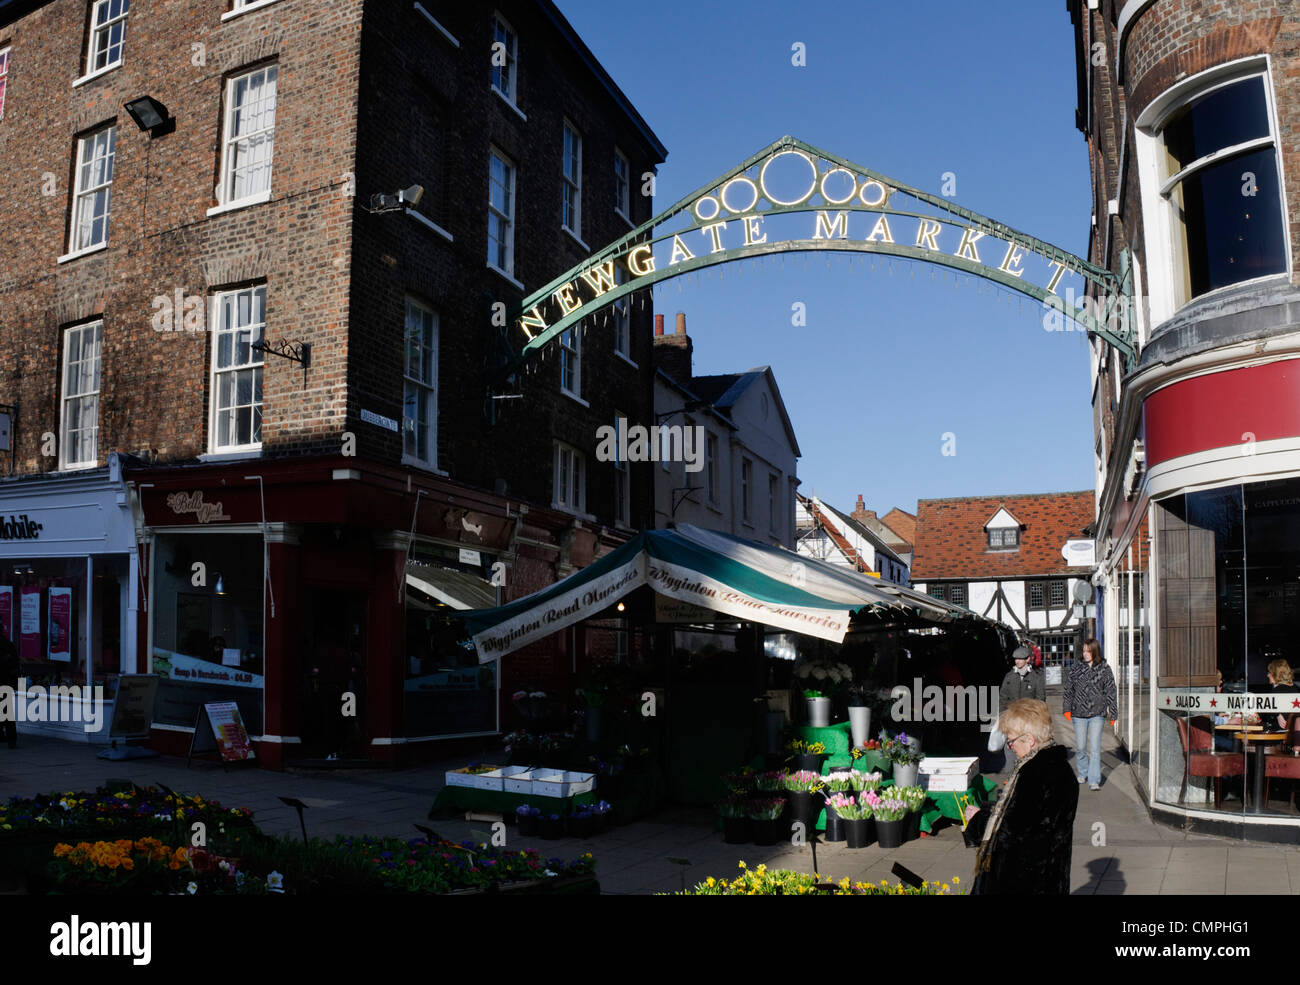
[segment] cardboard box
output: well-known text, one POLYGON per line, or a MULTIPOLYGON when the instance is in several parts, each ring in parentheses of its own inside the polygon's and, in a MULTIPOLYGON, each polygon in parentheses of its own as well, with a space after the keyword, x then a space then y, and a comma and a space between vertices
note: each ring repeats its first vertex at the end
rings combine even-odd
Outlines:
MULTIPOLYGON (((456 786, 489 790, 501 790, 500 785, 494 785, 495 781, 491 778, 489 773, 483 773, 473 774, 466 772, 468 767, 458 770, 445 772, 445 785, 450 786, 456 786)), ((497 771, 500 769, 493 766, 492 771, 497 771)))
POLYGON ((925 757, 920 763, 918 781, 922 788, 928 791, 945 792, 962 792, 970 788, 978 774, 978 757, 925 757))
POLYGON ((589 792, 595 787, 595 774, 551 769, 538 769, 531 772, 532 790, 533 795, 557 798, 567 798, 577 794, 589 792))

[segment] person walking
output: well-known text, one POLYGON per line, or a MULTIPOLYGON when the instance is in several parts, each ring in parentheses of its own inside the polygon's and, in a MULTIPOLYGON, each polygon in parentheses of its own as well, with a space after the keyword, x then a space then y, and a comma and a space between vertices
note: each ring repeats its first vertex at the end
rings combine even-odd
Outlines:
POLYGON ((1073 831, 1079 796, 1077 785, 1071 783, 1067 748, 1054 743, 1050 709, 1043 701, 1017 698, 999 717, 998 728, 1007 735, 1007 746, 1019 759, 990 816, 980 809, 967 823, 984 826, 977 856, 972 895, 1013 894, 1064 895, 1069 893, 1073 831))
POLYGON ((1013 653, 1014 666, 1005 676, 1000 687, 999 713, 1003 712, 1012 701, 1023 699, 1045 701, 1045 682, 1043 672, 1032 665, 1032 652, 1028 645, 1021 645, 1013 653))
POLYGON ((1101 730, 1104 719, 1113 724, 1117 716, 1117 688, 1111 668, 1101 657, 1101 646, 1095 638, 1091 638, 1083 644, 1083 659, 1072 663, 1066 677, 1063 703, 1065 719, 1073 722, 1075 733, 1077 782, 1081 784, 1087 781, 1092 791, 1100 790, 1101 770, 1101 730))

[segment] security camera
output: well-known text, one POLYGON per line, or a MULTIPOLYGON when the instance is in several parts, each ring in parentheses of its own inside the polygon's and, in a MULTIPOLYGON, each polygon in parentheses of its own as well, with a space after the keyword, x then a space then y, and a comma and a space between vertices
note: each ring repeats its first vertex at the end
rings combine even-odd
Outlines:
POLYGON ((414 184, 398 192, 398 201, 404 203, 414 206, 418 205, 424 191, 423 187, 418 184, 414 184))

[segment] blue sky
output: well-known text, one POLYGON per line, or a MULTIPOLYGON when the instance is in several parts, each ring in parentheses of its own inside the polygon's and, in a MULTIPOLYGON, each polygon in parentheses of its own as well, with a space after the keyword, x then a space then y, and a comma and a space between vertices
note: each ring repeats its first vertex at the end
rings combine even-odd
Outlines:
MULTIPOLYGON (((1076 100, 1073 34, 1065 4, 1041 0, 869 2, 806 4, 776 1, 612 3, 607 0, 557 0, 560 8, 666 145, 670 156, 660 171, 656 208, 665 208, 786 133, 910 185, 939 194, 945 171, 957 175, 956 202, 1077 254, 1085 253, 1091 210, 1086 146, 1074 123, 1076 100), (807 65, 791 65, 793 43, 804 43, 807 65)), ((911 264, 892 273, 862 255, 841 259, 796 253, 780 265, 727 264, 662 284, 655 303, 670 325, 675 311, 686 311, 698 375, 772 365, 801 445, 800 487, 848 511, 860 492, 881 515, 894 505, 913 512, 918 498, 1085 489, 1092 487, 1091 414, 1085 335, 1044 332, 1039 304, 974 280, 957 286, 943 268, 911 264), (807 306, 807 329, 791 328, 791 305, 798 300, 807 306), (955 434, 955 456, 942 454, 944 433, 955 434)))

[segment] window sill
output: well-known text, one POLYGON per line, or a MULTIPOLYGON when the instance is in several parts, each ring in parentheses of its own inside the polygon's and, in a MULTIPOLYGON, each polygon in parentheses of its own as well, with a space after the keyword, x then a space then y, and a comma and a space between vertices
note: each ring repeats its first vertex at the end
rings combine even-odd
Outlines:
POLYGON ((206 212, 206 216, 211 217, 268 202, 271 198, 271 192, 268 190, 260 194, 210 208, 206 212))
POLYGON ((437 466, 403 453, 402 460, 402 465, 440 476, 440 477, 449 478, 449 473, 436 467, 437 466))
POLYGON ((634 369, 639 369, 639 365, 629 357, 620 351, 615 350, 615 355, 634 369))
POLYGON ((522 291, 526 290, 524 284, 517 280, 510 274, 490 262, 486 264, 488 269, 492 270, 522 291))
POLYGON ((569 228, 569 227, 562 225, 562 230, 581 247, 585 252, 590 253, 591 251, 585 242, 581 239, 579 235, 569 228))
POLYGON ((73 473, 98 468, 98 460, 83 463, 67 464, 59 464, 58 473, 73 473))
POLYGON ((120 59, 119 61, 90 73, 88 73, 73 81, 72 87, 75 88, 100 78, 114 70, 121 67, 123 63, 120 59))
POLYGON ((248 4, 238 9, 229 11, 222 14, 220 19, 222 24, 244 14, 260 10, 272 5, 279 0, 257 0, 254 3, 248 4))
POLYGON ((456 48, 460 47, 460 42, 427 11, 420 2, 414 3, 414 9, 424 16, 431 25, 441 33, 446 40, 456 48))
POLYGON ((719 503, 713 501, 709 501, 704 505, 711 511, 721 516, 723 512, 719 503))
POLYGON ((580 396, 569 390, 561 387, 561 393, 586 408, 590 408, 589 402, 580 397, 580 396))
POLYGON ((106 241, 99 244, 79 250, 71 252, 57 258, 57 263, 62 264, 79 258, 106 250, 108 245, 106 241))
POLYGON ((200 454, 197 459, 202 462, 229 462, 262 458, 262 451, 260 445, 255 448, 211 452, 200 454))
POLYGON ((571 515, 590 523, 596 523, 598 518, 593 515, 585 512, 578 508, 562 504, 556 501, 552 501, 551 507, 555 510, 571 515))
POLYGON ((490 84, 491 91, 495 93, 499 98, 525 122, 527 122, 527 117, 512 100, 511 100, 498 88, 494 84, 490 84))
POLYGON ((417 211, 407 208, 406 213, 434 232, 446 239, 449 242, 454 242, 454 238, 452 234, 417 211))

